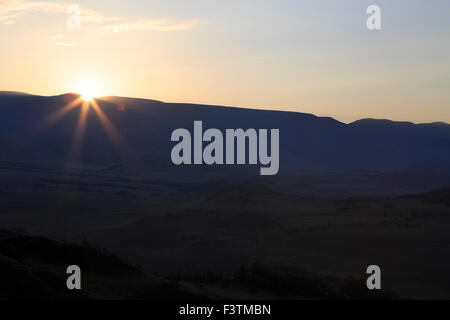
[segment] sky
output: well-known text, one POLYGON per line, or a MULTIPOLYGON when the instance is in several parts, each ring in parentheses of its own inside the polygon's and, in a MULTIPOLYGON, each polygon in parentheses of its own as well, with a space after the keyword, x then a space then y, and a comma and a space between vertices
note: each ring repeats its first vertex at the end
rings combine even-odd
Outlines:
POLYGON ((56 1, 0 0, 0 90, 11 90, 43 95, 55 95, 68 92, 92 91, 94 95, 111 95, 154 99, 169 102, 184 102, 304 112, 322 116, 330 116, 346 123, 363 118, 378 118, 417 122, 450 121, 450 0, 309 0, 238 0, 122 0, 56 1), (373 3, 381 8, 381 30, 368 30, 366 8, 373 3), (75 18, 76 8, 80 8, 80 19, 75 18))

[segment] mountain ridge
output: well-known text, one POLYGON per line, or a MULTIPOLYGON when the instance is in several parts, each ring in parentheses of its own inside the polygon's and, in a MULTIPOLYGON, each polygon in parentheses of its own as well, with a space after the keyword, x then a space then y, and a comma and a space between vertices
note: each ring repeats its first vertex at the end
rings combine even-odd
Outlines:
MULTIPOLYGON (((330 119, 346 125, 354 125, 362 123, 371 123, 375 122, 388 124, 386 123, 402 124, 423 125, 450 126, 450 124, 444 121, 422 122, 417 123, 405 120, 395 120, 380 118, 363 118, 347 123, 341 121, 336 119, 331 116, 320 116, 310 113, 298 111, 268 109, 264 109, 248 107, 240 107, 224 105, 206 104, 186 102, 167 102, 159 100, 144 98, 129 97, 112 95, 105 96, 97 97, 94 99, 122 99, 146 102, 155 102, 170 105, 178 105, 223 108, 249 110, 255 110, 263 112, 281 112, 291 114, 307 115, 322 119, 330 119)), ((16 91, 0 91, 0 97, 9 96, 15 97, 19 96, 52 98, 63 97, 71 98, 80 96, 82 95, 74 92, 61 93, 63 94, 46 96, 16 91)))
POLYGON ((420 124, 387 120, 364 119, 348 124, 343 123, 330 117, 319 117, 312 114, 288 111, 268 110, 182 103, 167 103, 155 100, 115 97, 104 97, 95 99, 103 115, 97 114, 96 108, 88 108, 86 116, 85 128, 82 133, 80 127, 81 103, 62 112, 65 106, 69 105, 80 96, 72 93, 48 97, 28 95, 18 95, 0 96, 0 107, 7 116, 0 119, 0 143, 2 150, 0 161, 57 165, 67 162, 71 150, 78 148, 80 165, 91 163, 102 164, 106 167, 120 163, 160 159, 166 170, 176 170, 170 161, 170 151, 174 144, 170 140, 171 133, 178 128, 192 129, 194 120, 202 120, 204 129, 215 128, 222 130, 229 128, 253 128, 280 129, 280 148, 281 170, 325 170, 332 171, 361 170, 392 171, 428 167, 432 168, 437 164, 442 168, 450 165, 450 125, 440 123, 420 124), (76 133, 81 141, 78 146, 74 145, 76 133), (42 125, 47 120, 56 115, 55 121, 42 125))

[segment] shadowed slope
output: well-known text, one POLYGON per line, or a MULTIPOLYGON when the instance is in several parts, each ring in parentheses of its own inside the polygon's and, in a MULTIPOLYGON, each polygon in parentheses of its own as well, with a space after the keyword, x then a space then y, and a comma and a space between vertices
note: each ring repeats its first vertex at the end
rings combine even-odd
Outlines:
MULTIPOLYGON (((87 110, 85 127, 79 164, 85 166, 109 166, 132 161, 157 161, 170 169, 170 150, 173 145, 170 141, 170 133, 177 128, 192 128, 194 120, 203 120, 204 130, 213 127, 221 129, 232 128, 280 128, 281 172, 293 170, 402 170, 420 167, 436 169, 436 165, 448 172, 450 161, 450 126, 442 123, 416 124, 383 120, 364 119, 347 125, 330 118, 317 117, 311 114, 188 104, 167 103, 151 100, 111 97, 96 99, 101 114, 94 107, 87 110), (102 117, 122 135, 124 143, 120 147, 107 131, 102 117)), ((75 93, 52 97, 13 95, 0 96, 0 108, 5 116, 0 119, 0 142, 2 146, 1 161, 20 162, 37 164, 64 165, 67 160, 82 108, 75 107, 68 111, 50 126, 42 126, 43 121, 78 97, 75 93)))

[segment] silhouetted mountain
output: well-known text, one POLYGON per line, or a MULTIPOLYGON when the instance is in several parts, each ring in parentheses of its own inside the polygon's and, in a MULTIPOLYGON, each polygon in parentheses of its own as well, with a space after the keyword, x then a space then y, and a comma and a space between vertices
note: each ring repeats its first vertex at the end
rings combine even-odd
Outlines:
MULTIPOLYGON (((418 124, 385 120, 364 119, 349 124, 345 124, 330 118, 301 113, 175 103, 164 103, 159 101, 116 97, 95 99, 102 110, 124 138, 122 142, 116 137, 112 143, 93 109, 89 108, 80 159, 82 166, 105 167, 129 163, 144 163, 171 168, 170 151, 173 145, 170 141, 170 133, 177 128, 187 128, 192 130, 194 120, 202 120, 205 128, 276 128, 280 128, 280 173, 294 170, 379 170, 384 171, 413 169, 450 171, 450 125, 442 123, 418 124)), ((0 120, 0 142, 2 149, 0 160, 5 162, 54 166, 60 166, 67 163, 80 114, 81 107, 74 108, 51 125, 45 125, 45 119, 78 97, 75 93, 49 97, 2 93, 0 97, 0 106, 3 115, 0 120)))
POLYGON ((0 97, 9 97, 26 96, 30 96, 30 94, 21 92, 11 91, 0 91, 0 97))

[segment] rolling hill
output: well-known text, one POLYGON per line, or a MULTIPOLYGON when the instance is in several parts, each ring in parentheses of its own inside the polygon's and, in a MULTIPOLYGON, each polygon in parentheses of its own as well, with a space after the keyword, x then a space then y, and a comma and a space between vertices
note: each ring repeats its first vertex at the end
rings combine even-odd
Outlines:
MULTIPOLYGON (((85 167, 103 168, 131 163, 153 166, 158 165, 168 170, 174 169, 170 161, 170 150, 173 145, 170 141, 170 133, 177 128, 192 128, 194 120, 202 120, 205 128, 280 128, 280 173, 296 170, 351 171, 360 170, 393 171, 418 169, 450 173, 450 125, 443 123, 417 124, 384 120, 365 119, 347 124, 329 118, 300 113, 175 103, 164 103, 159 101, 116 97, 107 97, 95 100, 116 129, 112 142, 93 109, 88 110, 85 132, 78 165, 85 167)), ((51 124, 45 121, 79 96, 74 94, 46 97, 4 92, 0 96, 0 109, 3 115, 0 119, 0 144, 2 148, 0 161, 45 166, 62 166, 67 162, 78 122, 81 108, 75 107, 51 124)))

